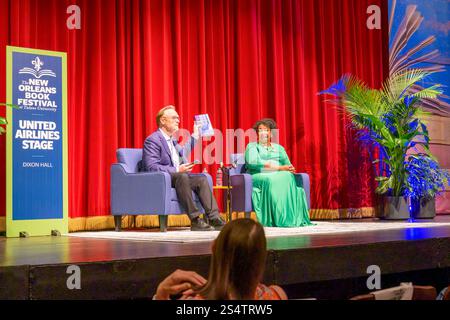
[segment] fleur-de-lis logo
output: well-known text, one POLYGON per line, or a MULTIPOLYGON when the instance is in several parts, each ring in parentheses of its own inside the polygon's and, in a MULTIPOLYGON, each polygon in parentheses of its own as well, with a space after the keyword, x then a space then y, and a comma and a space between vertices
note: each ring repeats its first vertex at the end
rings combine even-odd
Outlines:
POLYGON ((36 57, 32 62, 33 65, 35 70, 38 71, 39 71, 44 64, 40 59, 39 57, 36 57))
POLYGON ((44 63, 40 58, 36 56, 34 60, 30 61, 34 67, 34 69, 29 67, 25 67, 19 70, 19 74, 28 74, 32 75, 36 78, 38 79, 45 76, 54 77, 56 77, 56 75, 52 70, 48 69, 44 69, 40 68, 44 65, 44 63))

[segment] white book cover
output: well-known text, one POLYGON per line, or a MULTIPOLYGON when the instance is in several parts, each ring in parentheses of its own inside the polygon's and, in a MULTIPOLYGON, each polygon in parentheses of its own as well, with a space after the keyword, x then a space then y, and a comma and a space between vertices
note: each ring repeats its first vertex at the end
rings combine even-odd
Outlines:
POLYGON ((200 124, 201 125, 200 129, 201 133, 201 135, 206 137, 215 135, 214 134, 214 130, 213 128, 208 114, 202 114, 198 115, 195 115, 195 124, 198 125, 200 124))

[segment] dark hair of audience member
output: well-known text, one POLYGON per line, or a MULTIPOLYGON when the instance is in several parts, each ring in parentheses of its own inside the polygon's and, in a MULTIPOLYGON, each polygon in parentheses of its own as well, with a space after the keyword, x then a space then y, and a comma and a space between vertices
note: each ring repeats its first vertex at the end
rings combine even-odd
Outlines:
POLYGON ((237 219, 225 225, 213 245, 209 276, 206 286, 197 293, 207 300, 218 300, 245 299, 249 300, 254 299, 256 288, 262 279, 265 267, 267 251, 266 248, 266 240, 263 227, 258 223, 250 219, 237 219))

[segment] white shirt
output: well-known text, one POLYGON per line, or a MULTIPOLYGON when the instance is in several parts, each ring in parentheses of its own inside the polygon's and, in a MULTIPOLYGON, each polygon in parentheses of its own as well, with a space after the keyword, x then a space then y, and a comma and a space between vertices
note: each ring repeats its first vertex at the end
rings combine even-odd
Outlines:
POLYGON ((173 143, 172 139, 173 138, 169 136, 161 129, 159 129, 161 132, 169 148, 171 154, 171 158, 174 165, 177 173, 179 170, 180 162, 180 158, 178 153, 173 143))

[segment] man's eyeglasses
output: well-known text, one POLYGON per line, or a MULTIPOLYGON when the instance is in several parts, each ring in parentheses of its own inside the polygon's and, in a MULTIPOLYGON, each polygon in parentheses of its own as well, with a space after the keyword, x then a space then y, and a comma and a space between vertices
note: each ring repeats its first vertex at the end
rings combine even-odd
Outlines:
POLYGON ((164 118, 166 118, 174 120, 179 120, 180 119, 179 116, 171 116, 173 117, 164 116, 164 118))

